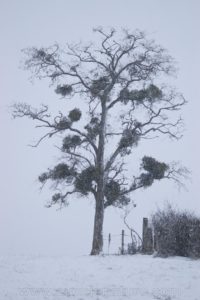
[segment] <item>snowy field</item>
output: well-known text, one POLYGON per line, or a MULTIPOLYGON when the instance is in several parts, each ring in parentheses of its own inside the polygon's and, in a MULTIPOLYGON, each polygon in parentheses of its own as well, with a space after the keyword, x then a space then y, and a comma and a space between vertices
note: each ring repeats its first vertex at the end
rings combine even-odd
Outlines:
POLYGON ((67 299, 84 300, 101 299, 118 300, 125 299, 130 300, 134 299, 139 300, 176 300, 200 300, 200 260, 192 260, 178 257, 165 259, 159 258, 153 258, 152 256, 134 255, 136 256, 118 256, 92 257, 88 256, 70 257, 44 257, 40 256, 36 257, 18 256, 7 257, 3 256, 0 257, 0 300, 62 300, 67 299))

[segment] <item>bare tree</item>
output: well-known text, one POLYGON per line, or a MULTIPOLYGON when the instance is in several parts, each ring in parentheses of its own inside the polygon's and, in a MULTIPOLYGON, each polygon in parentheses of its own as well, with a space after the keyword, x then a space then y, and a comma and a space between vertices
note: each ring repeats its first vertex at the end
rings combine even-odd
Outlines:
POLYGON ((119 34, 113 29, 106 31, 101 28, 93 30, 100 36, 98 45, 91 43, 86 45, 80 44, 68 44, 62 48, 56 44, 48 48, 29 48, 24 51, 26 56, 25 68, 33 72, 33 76, 41 79, 48 78, 51 84, 56 87, 55 92, 65 98, 80 97, 80 101, 85 101, 88 105, 88 121, 82 129, 77 124, 82 115, 81 109, 75 108, 65 115, 61 112, 52 117, 46 104, 39 109, 35 109, 25 103, 18 103, 13 106, 13 117, 27 117, 38 122, 37 127, 47 128, 45 133, 34 146, 36 147, 44 140, 63 133, 63 142, 59 149, 65 154, 65 160, 61 163, 39 176, 39 180, 43 184, 50 180, 62 186, 62 193, 54 194, 49 206, 56 204, 65 205, 69 196, 76 193, 86 196, 90 193, 94 196, 96 206, 95 212, 93 241, 91 255, 97 255, 102 251, 103 243, 103 231, 104 209, 110 206, 122 207, 130 202, 129 194, 136 190, 151 186, 154 181, 165 178, 173 179, 180 184, 180 176, 186 171, 160 162, 149 156, 143 157, 141 165, 143 171, 129 179, 126 175, 126 158, 139 143, 143 139, 155 138, 162 134, 176 140, 181 138, 182 117, 172 118, 171 113, 179 111, 186 102, 183 96, 174 90, 161 84, 161 78, 165 75, 172 75, 175 71, 173 59, 168 55, 167 51, 151 40, 147 39, 144 33, 139 31, 131 32, 124 30, 119 34), (113 122, 117 110, 118 118, 117 124, 113 122), (110 154, 111 142, 115 148, 110 154))

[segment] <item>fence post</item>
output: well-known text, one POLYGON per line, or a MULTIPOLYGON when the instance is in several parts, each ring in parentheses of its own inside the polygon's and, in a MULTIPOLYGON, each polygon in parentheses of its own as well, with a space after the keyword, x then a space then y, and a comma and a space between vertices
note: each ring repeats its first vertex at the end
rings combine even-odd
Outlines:
POLYGON ((108 239, 108 253, 109 255, 109 251, 111 240, 111 234, 109 232, 108 239))
POLYGON ((122 230, 122 234, 121 245, 121 254, 124 255, 124 230, 122 230))
POLYGON ((145 253, 146 253, 147 249, 147 238, 146 240, 147 235, 148 225, 148 218, 143 218, 143 225, 142 240, 142 252, 145 253))
POLYGON ((152 229, 148 227, 148 218, 143 218, 143 228, 142 245, 142 252, 148 254, 154 253, 153 252, 153 238, 152 229))

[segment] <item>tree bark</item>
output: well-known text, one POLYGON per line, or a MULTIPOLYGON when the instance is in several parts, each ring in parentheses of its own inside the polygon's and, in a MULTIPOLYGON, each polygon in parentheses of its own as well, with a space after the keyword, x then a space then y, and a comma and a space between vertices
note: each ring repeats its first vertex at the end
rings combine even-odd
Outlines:
POLYGON ((99 137, 98 149, 97 160, 97 166, 98 178, 97 187, 96 202, 95 213, 94 224, 93 241, 92 246, 91 255, 98 255, 102 252, 103 248, 103 232, 104 210, 104 188, 105 184, 104 167, 104 154, 105 142, 106 120, 106 103, 105 98, 103 102, 102 100, 102 110, 101 121, 99 137))
POLYGON ((103 250, 103 230, 104 212, 104 204, 102 200, 101 202, 101 197, 102 197, 99 192, 99 197, 97 196, 96 202, 95 215, 94 222, 93 241, 92 246, 91 255, 99 255, 103 250))

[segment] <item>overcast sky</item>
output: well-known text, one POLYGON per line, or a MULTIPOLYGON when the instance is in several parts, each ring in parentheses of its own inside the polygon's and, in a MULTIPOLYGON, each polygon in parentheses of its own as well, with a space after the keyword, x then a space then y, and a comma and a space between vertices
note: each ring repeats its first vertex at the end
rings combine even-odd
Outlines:
MULTIPOLYGON (((1 40, 0 55, 0 136, 1 141, 0 164, 1 179, 0 184, 0 254, 67 254, 87 254, 90 250, 92 237, 94 210, 94 205, 91 199, 74 199, 66 209, 59 211, 54 208, 48 209, 44 206, 50 194, 47 189, 40 193, 37 181, 38 175, 48 167, 53 165, 59 155, 52 142, 45 143, 35 150, 27 146, 39 136, 39 132, 34 128, 34 124, 28 120, 12 120, 8 108, 13 102, 22 101, 37 106, 41 103, 47 103, 54 107, 59 109, 59 101, 52 89, 48 87, 48 83, 36 81, 32 84, 29 80, 30 74, 19 68, 23 56, 21 49, 31 46, 48 46, 56 42, 60 43, 93 40, 92 28, 101 25, 107 27, 138 29, 144 30, 161 45, 168 49, 170 53, 178 63, 179 70, 177 79, 174 79, 173 84, 185 97, 188 103, 182 112, 186 129, 183 139, 178 142, 172 142, 163 138, 143 144, 138 150, 137 157, 150 154, 167 162, 179 160, 192 171, 192 182, 187 182, 187 191, 178 191, 174 184, 167 182, 156 184, 147 190, 138 192, 133 196, 137 206, 129 218, 130 225, 140 230, 142 217, 150 215, 157 205, 162 206, 164 202, 168 201, 181 208, 188 208, 200 215, 199 189, 200 181, 199 169, 200 161, 200 145, 199 138, 200 122, 199 118, 200 104, 199 74, 200 64, 200 2, 196 0, 170 0, 166 1, 154 0, 128 0, 124 1, 104 0, 99 1, 91 0, 80 1, 55 0, 29 0, 0 0, 0 36, 1 40)), ((114 234, 120 233, 123 226, 121 219, 121 212, 110 208, 106 213, 105 220, 105 239, 109 231, 114 234)))

